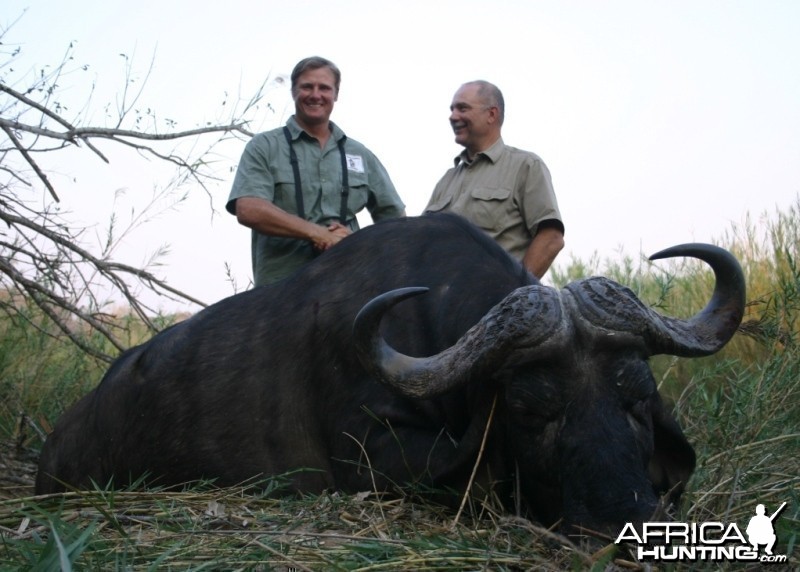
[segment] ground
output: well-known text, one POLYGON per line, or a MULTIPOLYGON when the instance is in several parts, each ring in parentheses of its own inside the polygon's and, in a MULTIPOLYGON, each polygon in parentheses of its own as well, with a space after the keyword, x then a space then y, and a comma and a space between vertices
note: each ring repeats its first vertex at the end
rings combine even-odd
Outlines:
POLYGON ((13 440, 0 441, 0 499, 6 499, 30 496, 34 494, 34 486, 38 457, 37 452, 13 440))

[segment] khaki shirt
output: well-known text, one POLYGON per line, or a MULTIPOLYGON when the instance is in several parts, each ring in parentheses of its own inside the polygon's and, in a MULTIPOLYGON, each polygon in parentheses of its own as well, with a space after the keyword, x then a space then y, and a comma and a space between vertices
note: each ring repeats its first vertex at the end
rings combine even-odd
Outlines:
MULTIPOLYGON (((298 159, 305 215, 306 220, 322 225, 339 220, 341 206, 342 168, 338 141, 345 137, 345 152, 348 168, 349 190, 347 210, 347 225, 352 231, 359 230, 356 213, 367 207, 373 221, 402 216, 405 208, 382 164, 364 145, 347 137, 339 127, 331 122, 331 135, 324 149, 320 148, 318 140, 305 133, 292 116, 287 123, 298 159)), ((231 214, 235 214, 235 200, 242 197, 256 197, 269 201, 290 214, 298 215, 293 169, 290 162, 289 148, 282 127, 255 135, 247 144, 240 160, 226 207, 231 214)), ((310 242, 298 239, 269 236, 252 231, 251 247, 254 282, 256 286, 274 282, 287 276, 318 255, 310 242)))
POLYGON ((438 183, 426 208, 426 212, 448 211, 461 215, 485 231, 515 258, 522 260, 527 249, 541 222, 548 220, 557 220, 563 227, 549 171, 540 157, 533 153, 506 146, 500 138, 496 143, 469 162, 465 151, 455 159, 455 167, 449 170, 438 183))

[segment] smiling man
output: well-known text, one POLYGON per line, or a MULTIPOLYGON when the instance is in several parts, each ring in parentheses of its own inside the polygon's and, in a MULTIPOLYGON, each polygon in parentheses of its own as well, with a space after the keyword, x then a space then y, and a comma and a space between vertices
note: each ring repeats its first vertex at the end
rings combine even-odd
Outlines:
POLYGON ((450 122, 454 132, 456 142, 465 148, 455 160, 455 166, 448 171, 438 183, 426 208, 426 212, 450 211, 463 216, 484 230, 538 278, 542 277, 564 245, 564 227, 558 207, 549 171, 543 161, 536 154, 505 145, 500 135, 505 113, 504 99, 499 89, 491 83, 480 80, 464 84, 457 90, 450 107, 450 122))
POLYGON ((341 71, 329 60, 315 56, 299 61, 291 74, 291 91, 296 111, 283 128, 258 134, 247 144, 240 161, 226 208, 243 225, 252 230, 251 246, 254 281, 256 286, 275 282, 285 277, 359 228, 355 214, 367 207, 373 220, 405 216, 404 207, 383 165, 364 145, 346 136, 330 119, 339 92, 341 71))

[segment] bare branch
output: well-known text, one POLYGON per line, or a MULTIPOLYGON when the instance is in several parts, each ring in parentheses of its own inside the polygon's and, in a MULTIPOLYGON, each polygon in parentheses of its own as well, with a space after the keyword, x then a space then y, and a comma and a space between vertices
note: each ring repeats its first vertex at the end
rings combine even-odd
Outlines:
POLYGON ((0 124, 0 126, 26 161, 29 164, 48 190, 55 201, 60 203, 60 200, 52 185, 45 174, 23 146, 21 144, 13 132, 4 124, 0 124))
MULTIPOLYGON (((114 249, 135 228, 154 215, 149 205, 121 231, 113 214, 105 238, 99 248, 85 245, 86 230, 66 221, 53 205, 61 200, 53 178, 48 176, 47 161, 51 155, 69 147, 84 148, 108 164, 110 159, 95 146, 99 139, 138 155, 174 166, 178 174, 152 200, 175 193, 180 186, 190 184, 212 196, 208 184, 218 178, 213 171, 217 145, 231 139, 246 139, 253 134, 246 128, 253 115, 263 109, 262 98, 270 80, 265 81, 254 96, 235 102, 229 119, 190 129, 176 130, 174 122, 168 122, 169 130, 163 131, 141 119, 157 117, 151 109, 137 110, 144 93, 144 83, 133 93, 129 91, 133 83, 132 62, 126 57, 126 82, 116 108, 117 117, 110 122, 113 127, 88 124, 83 118, 91 112, 88 101, 77 115, 68 120, 64 114, 68 107, 59 99, 60 83, 72 75, 72 44, 59 66, 38 70, 24 87, 23 80, 10 81, 7 70, 0 79, 0 134, 8 143, 0 143, 0 173, 8 175, 0 184, 0 313, 10 318, 31 320, 37 314, 36 326, 51 336, 65 338, 96 359, 110 361, 132 341, 124 323, 107 310, 110 304, 124 304, 126 311, 153 333, 162 327, 156 311, 144 301, 143 292, 170 300, 205 306, 199 299, 170 285, 168 281, 155 275, 150 268, 154 261, 137 266, 113 258, 114 249), (31 188, 41 194, 31 199, 31 188)), ((0 69, 10 70, 19 50, 11 54, 0 54, 0 69)), ((154 68, 151 60, 147 78, 154 68)))
POLYGON ((92 137, 119 140, 126 138, 145 141, 172 141, 186 139, 203 135, 217 133, 239 133, 246 136, 253 135, 244 128, 245 122, 223 125, 209 126, 176 132, 156 134, 123 129, 94 127, 74 128, 62 132, 10 120, 0 117, 0 125, 6 129, 10 129, 22 131, 52 139, 75 143, 79 140, 87 140, 92 137))
POLYGON ((25 105, 39 112, 43 115, 55 121, 68 129, 73 129, 73 126, 59 115, 46 107, 29 98, 25 95, 2 83, 0 83, 0 91, 7 93, 25 105))

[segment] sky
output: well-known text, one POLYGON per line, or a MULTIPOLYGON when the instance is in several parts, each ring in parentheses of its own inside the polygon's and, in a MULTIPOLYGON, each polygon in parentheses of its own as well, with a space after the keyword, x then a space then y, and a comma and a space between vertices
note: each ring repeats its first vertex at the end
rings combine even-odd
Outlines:
MULTIPOLYGON (((139 103, 189 129, 220 117, 221 102, 249 96, 267 79, 269 104, 252 127, 263 130, 280 126, 293 111, 285 78, 299 59, 318 54, 333 60, 343 70, 341 90, 332 118, 350 136, 367 145, 383 161, 411 215, 420 215, 435 185, 459 151, 448 122, 450 100, 460 84, 482 78, 498 85, 506 97, 505 143, 537 153, 549 166, 566 230, 566 246, 554 265, 563 268, 573 259, 639 257, 681 242, 717 242, 735 226, 795 206, 800 190, 800 3, 793 0, 634 0, 428 1, 297 0, 286 2, 230 0, 206 5, 183 0, 118 2, 4 0, 0 13, 4 44, 22 48, 16 64, 20 79, 37 66, 57 64, 71 42, 73 58, 89 67, 62 80, 76 107, 95 124, 104 123, 104 103, 118 101, 125 81, 125 61, 133 61, 134 79, 147 85, 139 103), (84 108, 88 84, 95 85, 89 105, 84 108)), ((219 161, 219 182, 209 193, 190 187, 186 200, 122 237, 114 253, 128 263, 140 264, 165 244, 170 250, 155 273, 209 304, 234 292, 251 279, 249 232, 223 210, 243 142, 226 147, 219 161)), ((88 154, 54 166, 64 210, 91 229, 86 240, 101 243, 111 212, 117 212, 120 227, 143 209, 170 175, 151 162, 130 160, 104 145, 112 160, 108 166, 88 154)))

